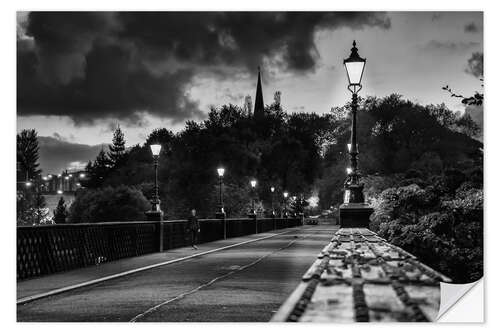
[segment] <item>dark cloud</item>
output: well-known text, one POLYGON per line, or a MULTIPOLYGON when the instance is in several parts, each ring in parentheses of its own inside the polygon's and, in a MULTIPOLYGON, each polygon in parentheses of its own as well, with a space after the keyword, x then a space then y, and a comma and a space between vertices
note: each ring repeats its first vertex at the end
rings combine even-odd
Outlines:
POLYGON ((474 52, 467 62, 467 67, 465 71, 470 74, 477 78, 482 78, 483 76, 483 53, 481 52, 474 52))
POLYGON ((267 58, 284 71, 305 72, 315 70, 319 56, 314 41, 314 33, 319 30, 346 27, 357 29, 372 27, 389 28, 391 23, 385 13, 343 12, 290 12, 206 12, 142 12, 138 13, 84 12, 63 13, 33 12, 19 28, 17 57, 18 63, 18 112, 22 115, 68 115, 78 124, 93 122, 97 119, 112 118, 126 120, 130 123, 139 122, 145 113, 178 122, 203 116, 198 104, 185 93, 199 71, 221 73, 221 68, 236 68, 240 70, 253 72, 267 58))
POLYGON ((467 33, 477 33, 479 32, 479 28, 478 27, 474 22, 470 22, 464 26, 464 31, 467 33))
POLYGON ((61 136, 56 133, 53 137, 43 136, 38 136, 40 151, 40 166, 44 174, 51 173, 59 173, 63 170, 67 169, 79 164, 83 165, 89 161, 95 159, 102 147, 107 148, 107 145, 92 145, 78 144, 65 141, 61 136))

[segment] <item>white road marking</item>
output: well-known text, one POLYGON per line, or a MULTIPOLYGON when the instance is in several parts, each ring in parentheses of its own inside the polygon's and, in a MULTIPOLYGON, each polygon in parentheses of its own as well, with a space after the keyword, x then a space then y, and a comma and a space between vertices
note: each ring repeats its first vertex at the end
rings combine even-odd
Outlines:
POLYGON ((298 240, 298 238, 291 241, 286 245, 259 258, 246 265, 240 267, 236 269, 225 274, 219 276, 189 291, 180 294, 175 297, 169 299, 152 307, 132 318, 129 322, 135 322, 138 320, 155 311, 161 307, 175 301, 185 297, 213 284, 217 281, 225 278, 233 274, 244 270, 255 265, 266 258, 280 251, 289 247, 298 240))
POLYGON ((125 276, 162 266, 175 263, 193 258, 212 253, 228 249, 242 245, 263 240, 281 235, 295 231, 299 229, 293 229, 263 237, 242 242, 198 253, 188 256, 154 264, 142 267, 111 275, 77 284, 72 285, 56 289, 46 292, 21 298, 16 301, 16 305, 20 305, 40 299, 84 287, 125 276))

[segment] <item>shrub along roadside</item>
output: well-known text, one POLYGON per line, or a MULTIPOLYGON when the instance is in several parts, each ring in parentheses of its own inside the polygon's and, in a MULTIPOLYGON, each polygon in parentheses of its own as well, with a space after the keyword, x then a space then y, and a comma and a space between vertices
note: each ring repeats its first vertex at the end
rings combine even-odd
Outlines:
POLYGON ((91 189, 82 190, 77 192, 76 197, 70 208, 69 219, 69 223, 85 223, 123 221, 138 221, 145 220, 145 212, 150 208, 150 204, 141 191, 133 187, 121 185, 116 187, 108 187, 90 190, 91 189))

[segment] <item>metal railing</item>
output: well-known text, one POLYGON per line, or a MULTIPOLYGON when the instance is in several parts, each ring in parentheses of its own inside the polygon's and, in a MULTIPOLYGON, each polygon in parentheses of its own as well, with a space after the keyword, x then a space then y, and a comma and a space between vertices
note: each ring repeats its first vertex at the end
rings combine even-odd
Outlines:
MULTIPOLYGON (((187 230, 187 220, 173 220, 158 222, 116 222, 22 226, 17 227, 17 279, 21 280, 93 265, 124 258, 137 256, 190 245, 189 234, 187 230)), ((203 243, 232 237, 236 237, 302 225, 301 218, 237 218, 235 219, 199 219, 200 227, 199 242, 203 243)))

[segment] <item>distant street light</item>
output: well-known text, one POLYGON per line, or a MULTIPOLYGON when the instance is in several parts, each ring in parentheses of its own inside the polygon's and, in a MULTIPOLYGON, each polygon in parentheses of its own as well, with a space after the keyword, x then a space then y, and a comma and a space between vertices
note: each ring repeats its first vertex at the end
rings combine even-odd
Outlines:
POLYGON ((158 183, 158 171, 159 157, 161 150, 162 146, 159 144, 151 144, 150 147, 153 156, 154 164, 155 175, 154 184, 154 192, 153 197, 151 202, 152 206, 151 211, 146 213, 148 220, 152 220, 156 221, 158 220, 162 221, 163 213, 160 208, 159 190, 158 183))
POLYGON ((86 174, 85 176, 85 173, 80 173, 79 176, 79 178, 85 178, 86 174))
POLYGON ((254 218, 256 217, 255 204, 255 189, 257 185, 257 180, 253 179, 250 181, 251 189, 251 198, 252 198, 251 202, 252 206, 251 205, 251 210, 248 216, 252 218, 254 218))
POLYGON ((274 205, 274 197, 275 187, 271 186, 273 187, 270 187, 271 197, 271 217, 275 218, 274 205))
POLYGON ((57 194, 63 194, 63 191, 61 190, 57 190, 57 194))
POLYGON ((223 178, 225 171, 226 170, 222 167, 217 168, 217 173, 219 177, 219 205, 218 210, 216 213, 216 218, 225 218, 225 213, 223 201, 223 178))
POLYGON ((287 213, 287 201, 289 194, 289 193, 285 191, 284 193, 283 191, 283 196, 284 200, 283 198, 284 206, 283 213, 283 217, 286 218, 288 214, 287 213))
POLYGON ((27 180, 25 184, 27 188, 28 187, 31 187, 32 186, 32 182, 28 181, 27 180))
POLYGON ((356 46, 356 42, 354 41, 349 58, 344 60, 344 64, 347 74, 349 83, 348 88, 352 95, 351 109, 352 113, 351 143, 348 146, 348 151, 350 155, 350 168, 347 169, 348 177, 345 183, 345 193, 344 203, 364 203, 363 186, 359 183, 360 178, 358 168, 358 149, 356 128, 358 101, 358 92, 362 89, 361 81, 364 70, 366 59, 360 57, 356 46))

